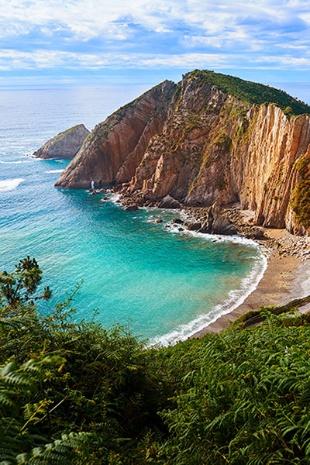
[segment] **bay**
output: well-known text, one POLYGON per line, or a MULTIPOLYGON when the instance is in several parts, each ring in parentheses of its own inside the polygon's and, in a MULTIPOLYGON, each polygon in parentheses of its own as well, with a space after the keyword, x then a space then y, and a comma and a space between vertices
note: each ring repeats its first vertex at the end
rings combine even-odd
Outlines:
POLYGON ((0 132, 0 269, 11 271, 18 260, 28 255, 36 258, 44 274, 44 285, 49 285, 53 291, 52 301, 39 308, 43 312, 50 312, 52 305, 63 300, 81 283, 74 301, 76 319, 91 319, 96 309, 96 320, 107 328, 116 323, 128 325, 135 334, 154 342, 171 343, 189 336, 222 314, 231 310, 255 287, 266 266, 265 258, 255 244, 239 238, 230 239, 180 231, 171 223, 177 212, 149 209, 141 209, 136 212, 125 212, 113 198, 103 202, 100 196, 93 196, 86 190, 55 189, 54 184, 69 161, 61 160, 37 160, 29 156, 52 136, 76 124, 84 123, 89 130, 118 108, 147 90, 148 85, 116 86, 46 89, 14 89, 0 90, 1 125, 0 132), (163 223, 155 222, 160 217, 163 223))

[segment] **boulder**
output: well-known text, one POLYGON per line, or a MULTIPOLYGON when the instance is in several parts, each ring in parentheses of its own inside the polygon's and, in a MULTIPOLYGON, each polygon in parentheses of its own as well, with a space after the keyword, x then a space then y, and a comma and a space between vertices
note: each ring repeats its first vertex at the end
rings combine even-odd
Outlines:
POLYGON ((231 235, 238 234, 237 230, 230 220, 226 212, 224 212, 221 206, 217 201, 210 208, 208 214, 208 225, 209 229, 212 234, 231 235))
POLYGON ((184 221, 182 219, 178 218, 174 218, 172 221, 172 223, 179 224, 184 224, 184 221))
POLYGON ((246 234, 246 237, 250 239, 261 240, 266 239, 263 228, 257 227, 258 228, 254 228, 250 233, 246 234))
POLYGON ((124 207, 124 210, 127 211, 134 211, 138 210, 138 206, 134 204, 132 205, 128 205, 124 207))
POLYGON ((181 206, 180 202, 169 195, 167 195, 160 201, 158 206, 161 208, 174 209, 180 209, 181 207, 181 206))
POLYGON ((186 223, 185 225, 187 230, 192 231, 200 231, 201 227, 202 226, 200 222, 195 222, 193 223, 186 223))

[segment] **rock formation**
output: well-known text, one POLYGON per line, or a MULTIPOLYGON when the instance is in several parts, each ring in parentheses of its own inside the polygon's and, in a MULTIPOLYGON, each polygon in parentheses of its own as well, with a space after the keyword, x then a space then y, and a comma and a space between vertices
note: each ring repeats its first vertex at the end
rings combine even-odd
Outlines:
POLYGON ((146 151, 148 145, 153 136, 162 132, 173 93, 176 87, 174 83, 166 81, 147 92, 134 101, 116 111, 102 123, 96 126, 79 152, 70 164, 70 169, 67 169, 56 185, 66 187, 88 187, 92 178, 96 185, 108 185, 116 182, 120 184, 131 180, 146 151))
POLYGON ((72 159, 77 153, 80 149, 84 141, 90 132, 86 128, 83 124, 79 124, 65 131, 60 133, 56 136, 47 141, 44 145, 32 154, 33 157, 47 159, 53 158, 72 159))
POLYGON ((121 108, 94 129, 75 158, 61 176, 56 185, 64 187, 88 187, 91 179, 104 184, 115 184, 122 187, 122 192, 143 202, 157 202, 169 196, 182 204, 196 206, 226 205, 239 202, 242 209, 254 210, 254 223, 264 227, 286 228, 294 234, 305 234, 310 231, 310 113, 310 107, 293 99, 283 92, 268 87, 213 73, 201 71, 195 71, 184 76, 181 83, 176 84, 167 81, 152 89, 127 106, 121 108))

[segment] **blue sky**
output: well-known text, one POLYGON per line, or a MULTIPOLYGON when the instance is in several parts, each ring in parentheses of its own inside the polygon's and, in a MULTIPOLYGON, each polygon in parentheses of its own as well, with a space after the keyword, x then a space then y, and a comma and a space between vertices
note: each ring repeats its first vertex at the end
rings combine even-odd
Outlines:
POLYGON ((180 80, 183 74, 196 68, 213 70, 268 84, 287 82, 302 83, 310 82, 310 3, 306 0, 106 0, 0 0, 0 86, 20 84, 79 84, 127 82, 156 84, 165 79, 180 80))

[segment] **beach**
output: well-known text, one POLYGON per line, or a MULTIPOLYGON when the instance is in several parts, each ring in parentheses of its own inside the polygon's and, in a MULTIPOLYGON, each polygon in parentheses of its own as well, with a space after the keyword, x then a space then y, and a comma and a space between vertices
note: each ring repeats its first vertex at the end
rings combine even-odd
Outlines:
POLYGON ((276 306, 285 304, 293 299, 305 297, 310 294, 310 238, 294 236, 290 234, 285 230, 267 229, 264 231, 266 238, 265 244, 261 240, 259 243, 267 257, 267 267, 263 276, 255 290, 244 300, 244 302, 231 312, 220 317, 214 322, 192 336, 193 337, 200 337, 208 333, 217 333, 225 329, 239 317, 249 311, 258 309, 261 306, 276 306))

